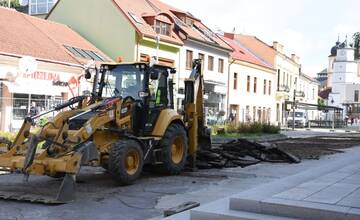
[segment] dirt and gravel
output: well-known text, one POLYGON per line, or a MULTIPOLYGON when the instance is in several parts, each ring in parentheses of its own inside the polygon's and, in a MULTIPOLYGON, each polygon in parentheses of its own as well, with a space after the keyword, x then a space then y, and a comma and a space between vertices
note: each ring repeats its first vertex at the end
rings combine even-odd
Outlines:
MULTIPOLYGON (((85 219, 147 219, 151 218, 158 219, 162 216, 164 210, 178 205, 184 202, 195 201, 204 204, 256 186, 268 182, 300 172, 306 169, 311 169, 319 164, 329 163, 342 152, 352 147, 360 146, 360 135, 342 134, 327 136, 301 138, 290 138, 281 137, 276 140, 268 138, 262 140, 276 145, 281 149, 293 154, 302 159, 301 163, 294 164, 280 163, 261 163, 243 168, 239 167, 222 169, 210 169, 193 172, 185 172, 178 176, 162 176, 152 173, 144 173, 140 179, 132 186, 118 186, 102 168, 83 168, 77 179, 77 198, 75 202, 64 205, 54 206, 4 201, 0 200, 0 219, 85 219)), ((29 183, 23 183, 21 174, 5 175, 0 175, 0 191, 19 191, 31 193, 50 195, 56 194, 56 190, 60 185, 61 181, 47 177, 41 177, 31 176, 29 183)), ((300 137, 303 133, 295 132, 300 137)), ((360 149, 355 147, 352 150, 360 149)))
POLYGON ((306 159, 318 159, 322 156, 326 155, 330 155, 336 153, 342 153, 344 149, 360 145, 360 135, 342 135, 340 136, 322 136, 303 138, 292 138, 274 141, 269 142, 276 145, 280 149, 290 153, 294 155, 303 160, 306 159))

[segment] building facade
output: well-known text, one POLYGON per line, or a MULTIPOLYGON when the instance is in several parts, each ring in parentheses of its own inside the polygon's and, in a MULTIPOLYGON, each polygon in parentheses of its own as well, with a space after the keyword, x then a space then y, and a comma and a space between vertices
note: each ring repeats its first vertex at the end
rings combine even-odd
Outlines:
MULTIPOLYGON (((297 99, 299 102, 308 104, 313 105, 318 105, 318 100, 319 98, 318 93, 320 84, 317 80, 310 77, 303 73, 301 73, 299 79, 299 81, 296 88, 296 91, 301 94, 297 99)), ((316 108, 312 107, 313 108, 309 108, 305 109, 305 116, 306 114, 308 120, 319 120, 320 114, 320 113, 316 108)))
POLYGON ((250 122, 269 123, 276 124, 275 113, 276 71, 271 65, 260 58, 246 48, 240 43, 234 39, 234 34, 225 33, 223 38, 231 47, 235 51, 231 53, 229 69, 228 100, 229 98, 229 119, 236 122, 246 123, 250 122))
POLYGON ((135 0, 79 0, 75 2, 71 0, 63 0, 58 2, 50 13, 47 19, 67 24, 115 60, 120 56, 125 61, 144 61, 147 56, 158 57, 159 63, 174 67, 178 70, 178 74, 174 76, 176 95, 175 105, 181 108, 181 102, 184 97, 184 79, 190 75, 192 59, 199 58, 204 60, 205 79, 205 106, 211 116, 216 117, 220 115, 223 119, 226 112, 226 98, 228 55, 231 50, 218 36, 209 29, 198 19, 188 13, 172 7, 159 1, 135 0))
MULTIPOLYGON (((272 46, 267 44, 258 38, 253 36, 238 34, 234 36, 236 40, 237 40, 258 56, 270 64, 275 68, 277 72, 276 79, 276 105, 275 109, 276 115, 276 122, 280 125, 286 125, 286 120, 288 116, 288 110, 286 104, 289 101, 293 101, 294 91, 298 86, 301 68, 299 57, 292 53, 291 56, 287 56, 284 50, 284 46, 278 42, 274 41, 272 46)), ((296 100, 300 99, 296 96, 296 100)))
POLYGON ((2 28, 0 35, 0 130, 7 131, 13 131, 19 129, 24 119, 29 113, 32 106, 36 108, 38 113, 52 108, 56 105, 67 99, 80 94, 85 90, 90 90, 91 86, 83 79, 83 65, 92 60, 99 62, 103 62, 112 61, 107 56, 67 26, 27 15, 11 9, 0 7, 0 25, 2 28))

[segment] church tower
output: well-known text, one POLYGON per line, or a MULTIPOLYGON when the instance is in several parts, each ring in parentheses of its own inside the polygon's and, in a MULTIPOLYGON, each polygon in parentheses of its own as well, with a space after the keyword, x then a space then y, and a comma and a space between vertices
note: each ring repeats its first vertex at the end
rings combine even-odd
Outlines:
POLYGON ((344 84, 348 84, 359 83, 359 79, 357 75, 357 62, 355 62, 354 57, 354 50, 353 48, 348 46, 346 41, 344 42, 344 46, 342 49, 341 47, 337 49, 336 57, 333 64, 333 75, 331 81, 332 79, 332 91, 336 93, 337 92, 337 87, 340 85, 344 84))

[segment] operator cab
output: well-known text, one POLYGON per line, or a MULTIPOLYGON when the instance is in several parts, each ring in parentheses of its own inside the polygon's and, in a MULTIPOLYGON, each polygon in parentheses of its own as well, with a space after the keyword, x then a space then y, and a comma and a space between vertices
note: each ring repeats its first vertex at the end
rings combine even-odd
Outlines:
POLYGON ((104 97, 109 97, 118 96, 122 97, 124 102, 133 104, 132 116, 133 122, 132 124, 133 132, 138 135, 140 134, 147 135, 152 132, 158 117, 163 109, 174 108, 173 95, 173 81, 170 75, 172 73, 176 73, 174 69, 166 66, 156 65, 151 66, 147 63, 132 63, 130 64, 103 65, 102 68, 98 94, 104 97))

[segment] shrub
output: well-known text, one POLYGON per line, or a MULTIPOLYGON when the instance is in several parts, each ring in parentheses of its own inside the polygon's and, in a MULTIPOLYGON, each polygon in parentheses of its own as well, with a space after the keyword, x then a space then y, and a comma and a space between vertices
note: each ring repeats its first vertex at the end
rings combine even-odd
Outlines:
POLYGON ((255 123, 242 123, 235 125, 237 124, 233 123, 226 124, 225 129, 226 133, 239 133, 248 134, 263 133, 274 134, 279 133, 280 129, 278 126, 276 126, 269 124, 264 124, 257 122, 253 122, 255 123))
POLYGON ((237 133, 238 129, 236 124, 234 123, 229 123, 225 125, 225 129, 226 133, 237 133))
POLYGON ((3 131, 0 131, 0 137, 5 138, 11 141, 15 141, 14 140, 16 136, 16 133, 7 132, 3 131))

